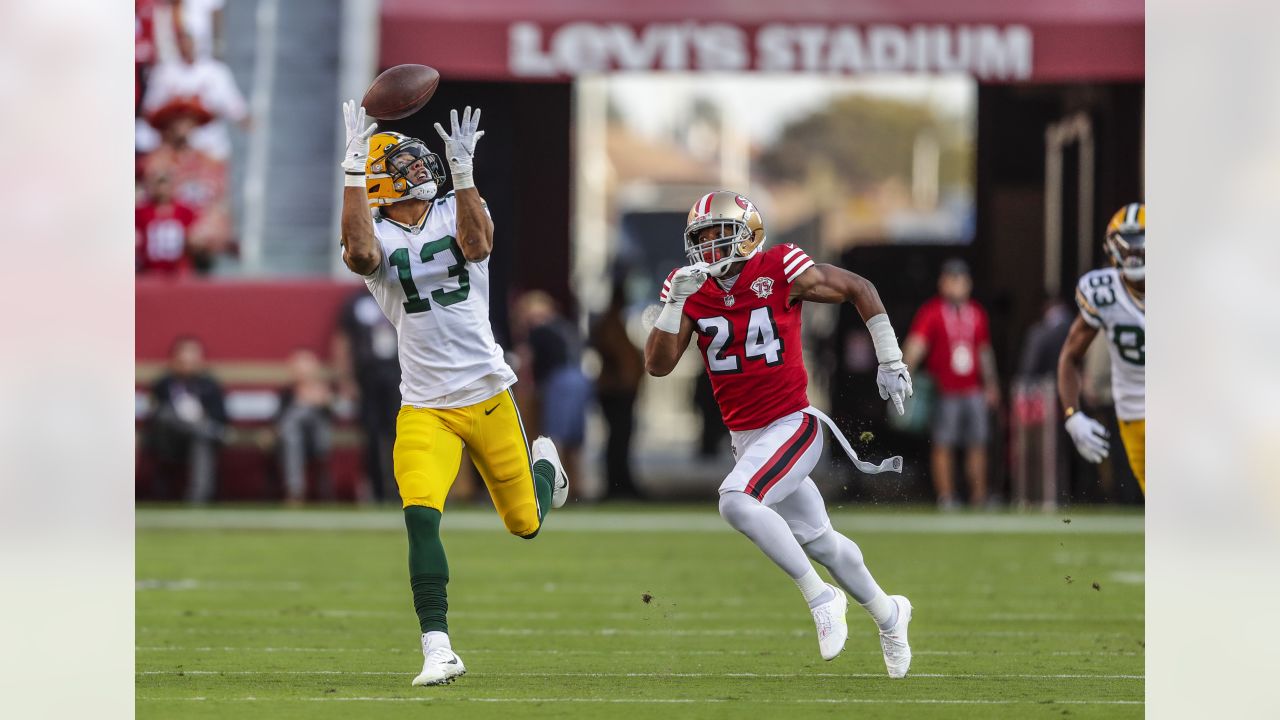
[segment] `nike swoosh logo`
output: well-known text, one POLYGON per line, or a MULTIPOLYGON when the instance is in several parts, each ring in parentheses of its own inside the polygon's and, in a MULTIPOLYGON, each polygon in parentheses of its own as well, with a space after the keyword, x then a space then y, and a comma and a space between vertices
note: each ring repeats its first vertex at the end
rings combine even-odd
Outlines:
POLYGON ((458 660, 456 658, 449 660, 447 664, 454 664, 454 665, 458 664, 458 660))
POLYGON ((486 416, 491 414, 492 413, 500 407, 500 404, 499 404, 485 411, 486 416))

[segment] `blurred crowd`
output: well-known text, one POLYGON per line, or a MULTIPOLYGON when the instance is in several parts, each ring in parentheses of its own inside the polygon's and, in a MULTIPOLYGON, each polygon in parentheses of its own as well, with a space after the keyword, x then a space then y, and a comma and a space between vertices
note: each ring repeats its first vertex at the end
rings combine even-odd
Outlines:
POLYGON ((170 275, 203 274, 213 269, 218 257, 236 253, 237 240, 228 193, 228 163, 231 152, 230 124, 248 130, 250 119, 247 103, 226 63, 218 58, 223 0, 135 0, 135 267, 138 274, 170 275))

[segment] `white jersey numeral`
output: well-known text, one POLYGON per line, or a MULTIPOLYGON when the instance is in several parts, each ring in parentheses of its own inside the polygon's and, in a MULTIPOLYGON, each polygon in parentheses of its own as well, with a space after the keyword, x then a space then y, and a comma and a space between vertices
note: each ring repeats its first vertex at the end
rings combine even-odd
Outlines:
MULTIPOLYGON (((783 343, 779 335, 770 308, 761 306, 751 311, 742 353, 747 360, 763 359, 767 366, 774 366, 783 363, 783 343)), ((710 336, 706 350, 706 358, 709 371, 716 374, 742 372, 741 360, 736 354, 726 353, 726 346, 731 350, 734 339, 732 325, 726 317, 718 316, 699 319, 697 323, 701 334, 710 336)))
POLYGON ((773 366, 781 363, 783 345, 776 328, 770 309, 766 307, 755 308, 751 313, 745 343, 745 357, 749 359, 764 358, 767 366, 773 366))
POLYGON ((698 319, 699 332, 704 335, 711 335, 706 352, 706 357, 709 370, 714 373, 726 373, 739 372, 741 368, 738 357, 731 355, 727 356, 723 355, 724 347, 733 340, 732 328, 727 318, 718 316, 698 319))

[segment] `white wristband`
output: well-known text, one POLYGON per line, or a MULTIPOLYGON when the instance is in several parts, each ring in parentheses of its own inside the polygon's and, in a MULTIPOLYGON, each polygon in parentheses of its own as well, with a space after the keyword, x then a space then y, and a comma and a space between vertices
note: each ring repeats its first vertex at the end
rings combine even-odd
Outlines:
POLYGON ((683 312, 684 300, 665 303, 654 325, 656 329, 673 334, 678 334, 680 329, 683 312))
POLYGON ((871 335, 877 358, 880 363, 886 363, 900 361, 903 356, 887 314, 881 313, 869 319, 866 324, 871 335))
POLYGON ((453 172, 452 175, 454 190, 456 191, 475 187, 471 170, 466 172, 453 172))
POLYGON ((344 172, 344 187, 353 187, 366 188, 366 175, 363 173, 358 173, 344 172))

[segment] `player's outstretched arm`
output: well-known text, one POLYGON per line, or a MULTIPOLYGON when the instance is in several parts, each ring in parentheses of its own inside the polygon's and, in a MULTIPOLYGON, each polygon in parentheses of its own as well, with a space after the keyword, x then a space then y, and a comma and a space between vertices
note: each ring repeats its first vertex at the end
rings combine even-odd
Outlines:
POLYGON ((1100 423, 1078 410, 1082 378, 1082 365, 1084 357, 1098 330, 1086 322, 1082 316, 1077 316, 1072 325, 1059 357, 1058 376, 1059 399, 1064 409, 1065 419, 1064 426, 1081 456, 1093 464, 1101 463, 1109 453, 1109 441, 1107 429, 1100 423))
POLYGON ((460 123, 456 109, 451 111, 451 133, 446 133, 438 122, 434 126, 444 142, 453 182, 457 204, 457 241, 467 262, 479 262, 488 257, 492 250, 493 224, 485 210, 484 203, 475 185, 473 175, 474 155, 477 142, 485 134, 477 128, 482 111, 466 106, 460 123))
POLYGON ((1097 329, 1086 323, 1081 317, 1077 316, 1069 329, 1069 333, 1060 352, 1057 375, 1058 379, 1058 392, 1060 401, 1064 410, 1078 407, 1082 383, 1082 370, 1083 360, 1088 349, 1097 334, 1097 329))
POLYGON ((365 109, 357 106, 353 100, 343 104, 347 143, 342 164, 344 172, 344 186, 341 221, 341 240, 344 262, 350 270, 364 276, 372 274, 381 265, 381 248, 375 236, 368 202, 365 173, 370 138, 377 128, 376 122, 365 129, 365 109))
POLYGON ((801 273, 792 284, 790 298, 793 303, 800 300, 825 303, 853 302, 871 335, 879 363, 877 375, 877 384, 882 399, 891 400, 900 415, 905 412, 905 399, 914 395, 909 369, 902 361, 903 355, 882 302, 874 285, 859 275, 828 264, 817 264, 801 273))

